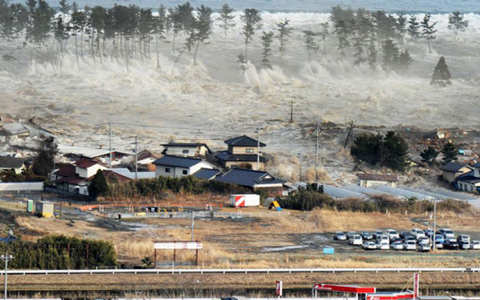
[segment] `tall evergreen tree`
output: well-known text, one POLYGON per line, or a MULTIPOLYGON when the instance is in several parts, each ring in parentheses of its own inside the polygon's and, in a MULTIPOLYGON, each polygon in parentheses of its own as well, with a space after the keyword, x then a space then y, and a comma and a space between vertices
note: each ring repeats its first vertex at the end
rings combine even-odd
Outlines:
POLYGON ((399 53, 397 64, 397 71, 400 73, 404 73, 410 66, 413 61, 413 60, 410 55, 408 50, 406 49, 399 53))
POLYGON ((292 29, 289 25, 290 21, 291 20, 285 19, 285 20, 278 23, 277 24, 278 37, 280 44, 279 50, 282 57, 285 54, 286 50, 286 46, 287 38, 290 37, 292 29))
POLYGON ((235 16, 232 14, 233 10, 228 4, 224 4, 222 7, 220 14, 219 20, 220 22, 219 27, 223 29, 224 30, 225 38, 227 35, 227 31, 231 28, 235 27, 235 21, 234 23, 235 16))
POLYGON ((450 163, 457 160, 458 150, 456 146, 450 141, 447 141, 449 142, 445 144, 442 149, 443 158, 442 160, 444 164, 450 163))
POLYGON ((383 67, 387 72, 387 73, 396 69, 397 64, 399 56, 399 49, 391 39, 389 39, 384 41, 382 48, 383 52, 383 61, 382 65, 383 67))
POLYGON ((429 164, 432 164, 436 159, 439 153, 439 152, 435 150, 436 149, 431 146, 429 146, 425 148, 424 149, 420 154, 421 157, 423 162, 425 162, 429 164))
POLYGON ((308 60, 310 63, 313 54, 317 52, 318 52, 319 48, 318 42, 317 42, 316 38, 318 35, 319 34, 311 31, 303 31, 305 40, 305 44, 307 51, 308 60))
POLYGON ((106 178, 102 170, 98 170, 91 181, 88 187, 89 196, 95 197, 102 196, 106 195, 108 192, 108 186, 106 178))
POLYGON ((374 33, 372 31, 371 38, 369 39, 368 54, 368 59, 367 57, 368 64, 371 70, 375 70, 377 63, 377 52, 376 48, 375 43, 374 33))
POLYGON ((73 34, 75 38, 75 51, 77 62, 78 64, 79 60, 78 47, 77 37, 80 32, 81 37, 81 41, 83 41, 83 36, 84 28, 86 24, 86 17, 84 12, 79 10, 76 2, 74 2, 72 6, 73 10, 71 17, 72 28, 73 30, 73 34))
POLYGON ((448 29, 453 30, 455 38, 457 37, 459 31, 460 32, 464 32, 469 25, 469 21, 464 19, 464 14, 463 14, 458 11, 454 11, 456 12, 452 12, 449 16, 448 29))
POLYGON ((408 21, 408 25, 409 23, 407 30, 408 34, 412 39, 413 40, 417 40, 420 36, 420 24, 417 20, 417 18, 415 15, 411 15, 408 21))
POLYGON ((253 8, 248 8, 244 10, 243 16, 241 14, 241 19, 244 24, 242 29, 242 33, 245 37, 244 42, 245 47, 244 54, 244 58, 248 60, 248 45, 252 40, 256 30, 261 29, 261 23, 262 19, 261 15, 259 11, 253 8))
POLYGON ((329 34, 329 23, 327 22, 323 22, 325 23, 320 23, 321 30, 319 33, 320 37, 321 36, 323 47, 323 55, 327 56, 326 44, 326 40, 329 34))
POLYGON ((212 25, 212 21, 211 16, 212 12, 211 8, 202 5, 197 9, 198 13, 194 25, 193 35, 192 36, 196 44, 195 48, 194 57, 194 65, 196 65, 197 57, 198 50, 200 43, 205 43, 209 39, 211 32, 212 25))
POLYGON ((269 58, 271 54, 271 44, 273 40, 274 33, 272 31, 266 32, 264 31, 261 37, 262 43, 262 67, 265 69, 269 68, 271 69, 272 67, 269 58))
POLYGON ((343 21, 339 21, 335 24, 335 28, 334 33, 336 34, 338 42, 338 48, 337 48, 340 52, 342 57, 346 57, 345 50, 346 48, 350 46, 349 39, 349 35, 350 31, 348 26, 346 22, 342 20, 343 21))
POLYGON ((431 15, 429 14, 425 14, 424 18, 421 23, 422 27, 422 37, 426 39, 428 44, 429 52, 430 53, 432 53, 431 42, 431 41, 435 39, 435 33, 438 31, 434 28, 437 23, 438 22, 431 23, 430 21, 431 15))
POLYGON ((33 159, 33 167, 32 169, 35 174, 41 176, 46 176, 50 174, 54 167, 54 162, 55 156, 58 152, 58 148, 53 137, 48 137, 41 141, 40 143, 37 156, 33 159))
POLYGON ((432 79, 430 84, 433 85, 438 85, 443 86, 450 85, 451 74, 446 63, 444 56, 442 56, 436 66, 433 74, 432 79))
POLYGON ((140 50, 142 59, 144 56, 149 59, 149 45, 152 39, 152 35, 154 32, 154 21, 151 9, 140 9, 138 28, 139 42, 140 50), (143 52, 141 50, 143 44, 143 52))
POLYGON ((70 10, 70 6, 67 1, 68 0, 60 0, 59 2, 60 8, 60 12, 62 12, 64 14, 68 14, 70 10))
POLYGON ((407 31, 406 25, 407 23, 407 19, 405 15, 401 13, 397 15, 396 26, 397 39, 402 46, 404 42, 404 38, 407 31))
POLYGON ((153 29, 155 37, 156 62, 157 69, 158 68, 160 68, 160 61, 159 42, 161 39, 165 39, 166 27, 167 18, 165 6, 161 5, 160 6, 158 12, 158 16, 156 16, 153 20, 153 29))

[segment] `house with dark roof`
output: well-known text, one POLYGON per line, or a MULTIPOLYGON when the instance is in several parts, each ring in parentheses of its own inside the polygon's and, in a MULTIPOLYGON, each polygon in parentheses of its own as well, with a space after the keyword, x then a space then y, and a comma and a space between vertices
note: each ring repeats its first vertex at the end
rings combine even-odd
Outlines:
POLYGON ((23 158, 19 158, 8 156, 0 156, 0 171, 5 170, 9 170, 13 169, 14 170, 16 174, 21 174, 23 170, 25 170, 26 169, 25 164, 25 159, 23 158))
POLYGON ((202 168, 193 174, 193 176, 197 177, 198 179, 211 180, 215 179, 216 177, 217 176, 221 174, 221 171, 220 171, 216 169, 206 169, 202 168))
POLYGON ((192 175, 201 169, 214 169, 213 165, 201 159, 193 158, 181 157, 165 155, 159 159, 153 162, 156 167, 156 177, 164 176, 177 178, 185 176, 192 175))
POLYGON ((395 187, 398 180, 397 175, 383 174, 358 173, 357 176, 359 180, 358 185, 362 187, 372 187, 381 185, 385 185, 393 187, 395 187))
POLYGON ((471 172, 473 169, 472 167, 466 164, 456 163, 449 163, 445 165, 444 165, 440 168, 442 172, 442 178, 449 183, 454 183, 457 179, 460 176, 471 172))
POLYGON ((216 157, 221 164, 226 168, 230 168, 234 166, 238 166, 246 168, 252 168, 253 170, 257 170, 264 169, 265 162, 265 158, 263 157, 262 148, 267 145, 245 135, 241 136, 225 140, 225 142, 228 146, 227 150, 217 153, 216 157), (256 165, 258 160, 258 166, 256 165))
POLYGON ((285 181, 276 178, 267 172, 254 170, 245 169, 237 168, 233 168, 228 171, 220 175, 217 175, 214 180, 216 181, 234 184, 242 186, 249 189, 256 190, 260 189, 267 190, 269 194, 274 195, 283 195, 285 181))
POLYGON ((77 161, 76 160, 75 167, 75 173, 81 178, 88 178, 94 176, 95 174, 98 170, 103 170, 107 169, 107 167, 101 163, 91 159, 84 158, 77 161))
POLYGON ((478 163, 471 165, 467 165, 469 172, 458 175, 454 184, 457 189, 465 191, 474 193, 475 192, 480 192, 480 163, 478 163))
POLYGON ((178 143, 172 142, 167 144, 161 144, 164 148, 162 154, 171 156, 192 157, 198 158, 199 157, 205 157, 212 153, 208 146, 204 143, 178 143))
POLYGON ((77 161, 74 165, 66 166, 57 170, 53 172, 54 179, 57 189, 58 189, 74 193, 78 193, 84 195, 88 195, 88 186, 90 181, 97 172, 99 170, 105 171, 107 167, 100 163, 96 161, 89 159, 84 158, 77 161))

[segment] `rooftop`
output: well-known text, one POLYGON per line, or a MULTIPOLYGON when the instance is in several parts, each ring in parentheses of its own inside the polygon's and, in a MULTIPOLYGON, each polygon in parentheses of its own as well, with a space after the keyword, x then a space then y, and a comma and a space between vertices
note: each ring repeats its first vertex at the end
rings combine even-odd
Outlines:
POLYGON ((19 158, 8 156, 0 156, 0 168, 17 169, 22 167, 25 161, 25 159, 23 158, 19 158))
POLYGON ((441 170, 451 172, 457 172, 464 167, 470 167, 466 164, 456 163, 449 163, 447 164, 442 166, 441 169, 441 170))
POLYGON ((189 168, 201 162, 202 162, 202 160, 193 158, 182 157, 170 156, 166 155, 161 158, 153 162, 156 165, 162 165, 167 166, 178 167, 189 168))
POLYGON ((254 187, 263 184, 267 184, 284 183, 284 181, 275 179, 274 177, 267 172, 236 168, 232 168, 221 176, 216 176, 215 180, 222 182, 230 183, 250 187, 254 187))
POLYGON ((85 158, 76 161, 75 165, 78 167, 83 168, 85 169, 93 166, 100 163, 93 160, 85 158))
POLYGON ((207 169, 203 168, 193 174, 192 175, 200 179, 210 180, 215 178, 215 177, 221 173, 219 170, 213 169, 207 169))
POLYGON ((367 180, 380 181, 397 182, 398 180, 397 176, 396 175, 386 174, 378 174, 362 173, 358 173, 357 175, 360 180, 367 180))
MULTIPOLYGON (((243 147, 258 147, 258 141, 245 135, 244 135, 242 136, 241 136, 225 140, 225 143, 232 146, 243 147)), ((267 145, 265 144, 260 142, 260 147, 264 147, 267 145)))
POLYGON ((161 146, 168 147, 199 147, 204 146, 208 148, 206 144, 204 143, 175 143, 171 142, 173 143, 162 144, 161 146))

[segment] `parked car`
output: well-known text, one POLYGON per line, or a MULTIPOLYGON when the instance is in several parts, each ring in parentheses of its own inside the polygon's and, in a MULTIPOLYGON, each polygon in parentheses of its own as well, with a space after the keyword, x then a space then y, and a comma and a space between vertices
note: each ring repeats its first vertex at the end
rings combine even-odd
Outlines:
POLYGON ((425 231, 425 235, 428 237, 432 237, 434 235, 434 231, 431 229, 426 229, 425 231))
POLYGON ((471 249, 479 250, 480 248, 480 241, 476 240, 473 240, 471 243, 471 249))
POLYGON ((435 242, 435 249, 443 249, 444 247, 443 242, 442 242, 438 240, 436 241, 435 242))
POLYGON ((346 234, 347 240, 350 240, 353 236, 357 234, 355 231, 348 231, 346 234))
POLYGON ((419 239, 421 237, 425 237, 425 235, 424 231, 418 228, 413 228, 411 232, 413 236, 417 239, 419 239))
POLYGON ((429 252, 431 250, 430 243, 428 242, 426 243, 418 243, 417 246, 417 250, 420 252, 429 252))
POLYGON ((390 243, 390 239, 389 239, 388 235, 384 235, 386 234, 379 236, 377 236, 376 241, 377 244, 379 244, 383 242, 387 243, 388 244, 390 243))
POLYGON ((370 232, 364 231, 359 234, 361 235, 363 240, 371 240, 373 239, 373 235, 370 232))
POLYGON ((390 248, 389 244, 385 242, 381 242, 381 243, 377 245, 377 248, 381 250, 389 250, 390 248))
POLYGON ((406 241, 403 245, 404 246, 404 250, 416 250, 416 242, 412 240, 408 240, 410 241, 406 241))
POLYGON ((445 249, 457 250, 459 249, 459 245, 457 241, 454 239, 447 239, 443 244, 445 249))
POLYGON ((420 237, 417 241, 418 244, 428 244, 430 243, 430 239, 427 237, 420 237))
POLYGON ((362 244, 362 248, 365 250, 375 250, 377 249, 377 245, 373 242, 369 241, 371 242, 365 242, 362 244))
POLYGON ((437 233, 441 235, 446 239, 454 239, 455 237, 455 233, 449 228, 441 228, 437 233))
POLYGON ((457 244, 459 244, 459 249, 465 250, 469 250, 471 247, 470 242, 468 241, 461 241, 457 244))
POLYGON ((402 231, 404 232, 400 232, 399 236, 401 239, 405 239, 406 237, 411 235, 411 233, 407 231, 402 231))
POLYGON ((399 238, 400 237, 397 231, 393 229, 387 229, 385 232, 386 235, 388 235, 390 240, 397 238, 399 238))
POLYGON ((468 235, 463 234, 459 234, 457 237, 457 242, 461 243, 462 242, 470 242, 470 236, 468 235))
POLYGON ((373 235, 373 239, 377 240, 375 239, 378 239, 376 238, 384 234, 383 231, 378 230, 374 232, 373 235))
POLYGON ((391 244, 390 247, 391 249, 396 250, 403 250, 404 248, 403 244, 400 242, 395 242, 391 244))
POLYGON ((393 238, 395 239, 391 239, 390 242, 392 244, 398 242, 402 243, 404 241, 400 238, 393 238))
POLYGON ((405 237, 404 242, 411 241, 413 241, 415 243, 417 242, 416 238, 414 236, 410 235, 409 235, 405 237))
POLYGON ((435 236, 435 240, 438 241, 439 241, 443 244, 445 242, 445 238, 441 235, 437 234, 435 236))
POLYGON ((336 231, 334 234, 334 235, 333 239, 336 240, 346 240, 347 238, 346 234, 344 232, 340 231, 336 231))
POLYGON ((353 235, 349 240, 349 244, 354 245, 362 245, 362 243, 363 241, 361 236, 357 234, 353 235))

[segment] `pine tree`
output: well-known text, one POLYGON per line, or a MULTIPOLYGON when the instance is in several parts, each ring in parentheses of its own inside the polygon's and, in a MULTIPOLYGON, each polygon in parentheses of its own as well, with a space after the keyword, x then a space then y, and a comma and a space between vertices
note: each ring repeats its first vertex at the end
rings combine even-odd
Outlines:
POLYGON ((292 28, 288 26, 290 21, 286 18, 284 21, 277 23, 278 38, 280 43, 279 51, 280 51, 281 56, 285 55, 287 38, 291 35, 292 28))
POLYGON ((53 137, 48 137, 40 142, 40 147, 39 147, 37 156, 33 159, 33 167, 32 169, 35 174, 41 176, 47 176, 53 169, 55 156, 58 152, 58 148, 55 142, 53 137))
MULTIPOLYGON (((77 39, 78 33, 81 33, 81 36, 83 36, 83 32, 85 25, 86 21, 86 17, 84 12, 78 10, 78 6, 76 2, 74 2, 72 6, 73 10, 71 17, 71 21, 72 25, 73 33, 75 37, 75 51, 77 63, 79 62, 78 48, 78 44, 77 39)), ((83 40, 83 38, 80 39, 83 40)))
POLYGON ((443 158, 442 160, 444 164, 450 163, 457 160, 458 148, 450 141, 444 145, 442 149, 443 158))
POLYGON ((415 15, 411 15, 408 22, 409 26, 408 25, 407 31, 412 40, 417 40, 420 36, 420 24, 417 20, 417 18, 415 15))
POLYGON ((160 68, 160 62, 159 41, 161 39, 165 39, 166 25, 167 16, 166 15, 166 8, 162 5, 160 5, 158 12, 159 12, 158 16, 153 19, 153 29, 155 37, 156 60, 156 64, 157 68, 160 68))
POLYGON ((329 23, 327 22, 323 22, 325 23, 320 23, 321 30, 319 33, 321 37, 323 45, 323 55, 327 56, 326 44, 326 40, 329 34, 329 23))
POLYGON ((368 55, 368 59, 367 57, 368 64, 371 70, 375 70, 377 63, 377 52, 375 44, 375 40, 373 32, 372 33, 370 40, 369 38, 368 55))
POLYGON ((242 32, 245 37, 244 43, 245 45, 244 58, 248 60, 248 45, 252 40, 256 30, 261 29, 261 24, 262 18, 258 10, 251 8, 244 9, 244 13, 241 17, 241 21, 242 20, 244 24, 242 32))
POLYGON ((368 60, 365 56, 365 47, 366 41, 361 33, 357 32, 354 35, 354 45, 353 43, 355 62, 354 60, 354 65, 359 65, 364 63, 368 60))
POLYGON ((465 32, 466 29, 469 25, 469 21, 464 19, 464 14, 463 14, 458 11, 454 11, 456 12, 452 12, 449 16, 449 20, 448 29, 453 30, 455 38, 457 37, 459 31, 460 32, 465 32))
POLYGON ((235 27, 235 21, 234 23, 235 16, 232 14, 233 10, 228 4, 224 4, 221 9, 220 16, 218 20, 220 21, 219 27, 223 29, 224 31, 225 37, 227 37, 227 31, 231 28, 235 27))
POLYGON ((404 14, 400 14, 402 13, 398 14, 397 19, 396 26, 397 38, 400 44, 403 45, 404 41, 404 38, 407 31, 406 25, 407 21, 407 19, 404 14))
POLYGON ((342 57, 346 57, 345 50, 346 48, 350 46, 349 39, 348 40, 350 31, 345 21, 342 20, 335 24, 335 28, 334 33, 336 34, 338 41, 338 48, 337 48, 340 52, 342 57))
POLYGON ((151 9, 140 9, 138 28, 139 42, 140 49, 140 53, 142 58, 145 56, 147 59, 149 56, 149 52, 147 50, 152 39, 152 35, 154 32, 154 21, 151 9), (141 50, 143 44, 143 53, 141 50))
POLYGON ((62 12, 64 14, 68 14, 70 10, 70 6, 67 2, 66 0, 60 0, 59 2, 60 8, 60 12, 62 12))
POLYGON ((413 60, 410 55, 408 50, 403 50, 405 51, 401 51, 398 57, 397 66, 397 71, 400 73, 404 73, 410 66, 413 61, 413 60))
POLYGON ((102 170, 98 170, 91 181, 88 187, 88 190, 89 196, 95 197, 100 196, 106 195, 108 192, 108 186, 105 175, 104 174, 102 170))
POLYGON ((436 159, 439 153, 439 152, 435 150, 436 149, 431 146, 429 146, 425 148, 424 149, 420 154, 421 158, 422 156, 422 161, 427 163, 429 164, 433 163, 436 159))
POLYGON ((399 56, 399 50, 395 44, 391 39, 387 39, 389 40, 385 40, 382 46, 383 54, 383 60, 382 64, 383 68, 387 71, 387 73, 396 69, 397 64, 399 56))
POLYGON ((271 44, 273 40, 274 33, 271 31, 267 32, 263 31, 263 33, 261 37, 263 49, 262 54, 262 67, 265 69, 269 68, 270 70, 272 67, 269 58, 271 54, 271 44))
POLYGON ((305 45, 307 50, 308 60, 310 63, 312 55, 317 52, 318 52, 319 48, 318 42, 316 40, 317 35, 318 37, 318 33, 315 33, 311 31, 303 31, 305 40, 305 45))
POLYGON ((450 85, 451 83, 450 78, 451 80, 451 74, 448 69, 444 56, 442 56, 436 66, 433 73, 432 80, 430 84, 443 86, 450 85))
POLYGON ((422 28, 422 36, 427 40, 429 51, 429 53, 432 53, 431 45, 431 41, 435 39, 435 33, 438 31, 434 29, 437 22, 431 23, 430 22, 431 15, 427 13, 424 17, 423 21, 421 22, 422 28))
POLYGON ((198 50, 200 43, 204 43, 208 40, 211 33, 212 23, 211 16, 212 12, 211 8, 202 5, 197 9, 198 13, 194 25, 193 37, 195 41, 196 45, 194 55, 194 65, 196 65, 196 61, 198 50))

